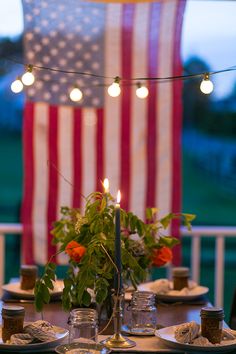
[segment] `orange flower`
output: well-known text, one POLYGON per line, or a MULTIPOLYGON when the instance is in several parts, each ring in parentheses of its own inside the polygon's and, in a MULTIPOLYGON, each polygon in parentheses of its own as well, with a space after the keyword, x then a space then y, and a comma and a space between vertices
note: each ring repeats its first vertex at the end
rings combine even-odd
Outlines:
POLYGON ((80 262, 86 251, 86 248, 78 243, 78 242, 71 240, 67 245, 65 251, 69 256, 71 259, 78 263, 80 262))
POLYGON ((172 250, 168 247, 164 246, 158 249, 155 249, 152 256, 152 261, 154 266, 160 267, 164 265, 168 262, 172 260, 173 256, 172 250))

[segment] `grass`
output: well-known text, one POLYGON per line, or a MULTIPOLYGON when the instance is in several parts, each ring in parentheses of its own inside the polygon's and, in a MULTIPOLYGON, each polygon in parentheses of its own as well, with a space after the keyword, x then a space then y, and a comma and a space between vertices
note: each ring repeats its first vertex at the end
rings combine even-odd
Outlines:
MULTIPOLYGON (((189 154, 184 151, 183 158, 183 211, 193 213, 197 215, 195 225, 235 225, 235 200, 225 194, 214 182, 210 176, 206 174, 199 168, 189 154)), ((13 133, 0 136, 0 156, 1 160, 0 187, 0 222, 19 222, 20 218, 20 205, 22 197, 22 183, 23 179, 22 172, 22 143, 20 134, 13 133)), ((232 301, 233 292, 236 287, 236 275, 235 258, 236 240, 226 240, 225 269, 225 292, 224 290, 225 302, 224 306, 226 317, 226 321, 228 321, 230 308, 232 301)), ((214 243, 209 239, 205 239, 203 243, 201 258, 201 284, 210 288, 209 296, 212 303, 213 302, 214 292, 214 243)), ((20 238, 13 235, 7 238, 5 249, 6 266, 5 281, 8 282, 10 278, 19 276, 20 258, 20 238)), ((183 249, 183 265, 190 266, 190 239, 183 239, 182 243, 183 249)), ((155 278, 164 276, 163 269, 158 269, 154 274, 155 278)), ((66 273, 64 268, 60 268, 59 275, 66 273)))
POLYGON ((212 177, 199 167, 192 157, 187 152, 183 152, 183 171, 182 175, 183 185, 182 187, 183 191, 183 210, 197 215, 194 223, 198 225, 235 226, 236 199, 229 195, 228 196, 222 188, 212 177))

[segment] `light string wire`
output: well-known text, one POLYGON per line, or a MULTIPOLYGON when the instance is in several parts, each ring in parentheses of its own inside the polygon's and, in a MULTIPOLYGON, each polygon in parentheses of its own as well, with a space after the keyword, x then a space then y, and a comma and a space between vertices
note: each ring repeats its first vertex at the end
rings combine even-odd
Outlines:
MULTIPOLYGON (((195 74, 179 75, 175 76, 157 77, 141 77, 131 78, 119 77, 121 83, 125 83, 130 85, 134 85, 132 81, 140 82, 138 81, 151 81, 164 82, 178 80, 184 80, 203 77, 206 73, 211 76, 213 75, 236 70, 236 65, 224 69, 213 71, 206 71, 199 73, 195 74)), ((70 74, 87 76, 105 79, 114 80, 117 76, 112 77, 108 76, 100 75, 88 72, 84 72, 71 70, 66 70, 55 68, 37 65, 31 64, 25 64, 16 59, 12 57, 3 57, 4 59, 26 67, 30 66, 34 69, 45 70, 55 72, 66 74, 70 74)), ((108 86, 105 84, 91 84, 91 86, 108 86)))

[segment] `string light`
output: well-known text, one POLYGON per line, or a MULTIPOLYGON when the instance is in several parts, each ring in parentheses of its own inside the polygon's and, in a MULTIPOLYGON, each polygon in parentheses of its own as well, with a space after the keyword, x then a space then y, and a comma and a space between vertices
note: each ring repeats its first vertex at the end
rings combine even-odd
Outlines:
POLYGON ((204 73, 204 77, 200 85, 200 89, 202 93, 206 94, 210 94, 213 91, 214 87, 214 86, 212 82, 209 78, 209 73, 206 73, 205 75, 204 73))
POLYGON ((27 66, 27 71, 22 75, 21 79, 24 85, 26 86, 30 86, 34 83, 35 79, 35 78, 32 72, 33 68, 32 64, 27 66))
POLYGON ((146 98, 148 96, 149 92, 147 88, 148 87, 146 87, 140 84, 142 83, 138 82, 137 85, 136 93, 137 97, 141 98, 142 99, 146 98))
POLYGON ((17 79, 12 82, 11 87, 12 92, 16 93, 20 93, 23 89, 23 84, 19 77, 17 79))
MULTIPOLYGON (((115 97, 119 96, 121 91, 120 84, 121 80, 125 82, 130 81, 129 86, 135 85, 137 86, 136 93, 139 98, 146 98, 148 95, 148 89, 144 86, 139 83, 145 81, 158 82, 162 83, 177 80, 183 80, 197 78, 204 76, 200 86, 200 90, 205 94, 210 94, 213 90, 214 86, 209 77, 210 75, 222 73, 236 70, 236 65, 231 67, 224 69, 208 73, 203 73, 183 75, 164 77, 121 78, 117 76, 115 78, 113 84, 109 86, 107 91, 110 96, 115 97)), ((81 72, 47 67, 35 65, 27 65, 27 69, 26 73, 22 76, 21 81, 16 84, 12 83, 13 89, 15 93, 21 92, 22 88, 22 81, 25 86, 29 86, 33 84, 35 80, 32 70, 35 68, 42 70, 46 70, 66 74, 82 75, 106 79, 111 79, 111 77, 96 74, 87 72, 81 72)), ((70 94, 70 99, 75 102, 82 99, 83 95, 80 89, 74 88, 70 94)), ((13 62, 19 64, 24 65, 21 63, 17 60, 13 58, 5 57, 5 59, 13 62)), ((105 84, 97 84, 92 86, 98 86, 103 87, 108 85, 105 84)))
POLYGON ((76 102, 80 101, 82 99, 83 95, 82 91, 76 86, 74 86, 74 87, 71 91, 69 95, 71 100, 71 101, 76 102))
POLYGON ((117 77, 115 77, 114 82, 109 86, 107 92, 108 90, 108 94, 112 97, 117 97, 119 96, 121 92, 120 85, 120 79, 117 75, 117 77))

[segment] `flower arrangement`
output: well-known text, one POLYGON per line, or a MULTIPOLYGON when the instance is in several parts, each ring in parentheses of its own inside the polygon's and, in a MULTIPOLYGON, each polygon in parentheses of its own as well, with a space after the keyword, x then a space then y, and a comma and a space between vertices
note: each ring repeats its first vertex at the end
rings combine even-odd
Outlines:
MULTIPOLYGON (((115 243, 115 213, 114 198, 108 193, 94 192, 87 197, 84 214, 77 208, 61 207, 62 218, 55 222, 52 232, 54 244, 59 246, 59 252, 65 252, 68 256, 69 265, 64 283, 62 303, 64 309, 69 310, 73 305, 82 306, 89 306, 92 301, 92 291, 94 294, 96 303, 103 304, 110 296, 110 291, 113 287, 115 269, 114 265, 115 243)), ((146 214, 147 221, 145 222, 131 212, 127 212, 121 208, 120 213, 121 243, 122 277, 124 287, 132 284, 135 289, 140 282, 146 281, 151 266, 161 267, 172 260, 172 248, 180 242, 176 238, 164 235, 164 231, 173 219, 180 219, 189 229, 195 216, 191 214, 171 213, 158 220, 156 208, 148 208, 146 214)), ((38 311, 42 310, 44 303, 50 302, 50 289, 53 289, 53 283, 55 276, 56 265, 52 258, 45 267, 43 276, 36 282, 35 291, 35 304, 38 311)))

